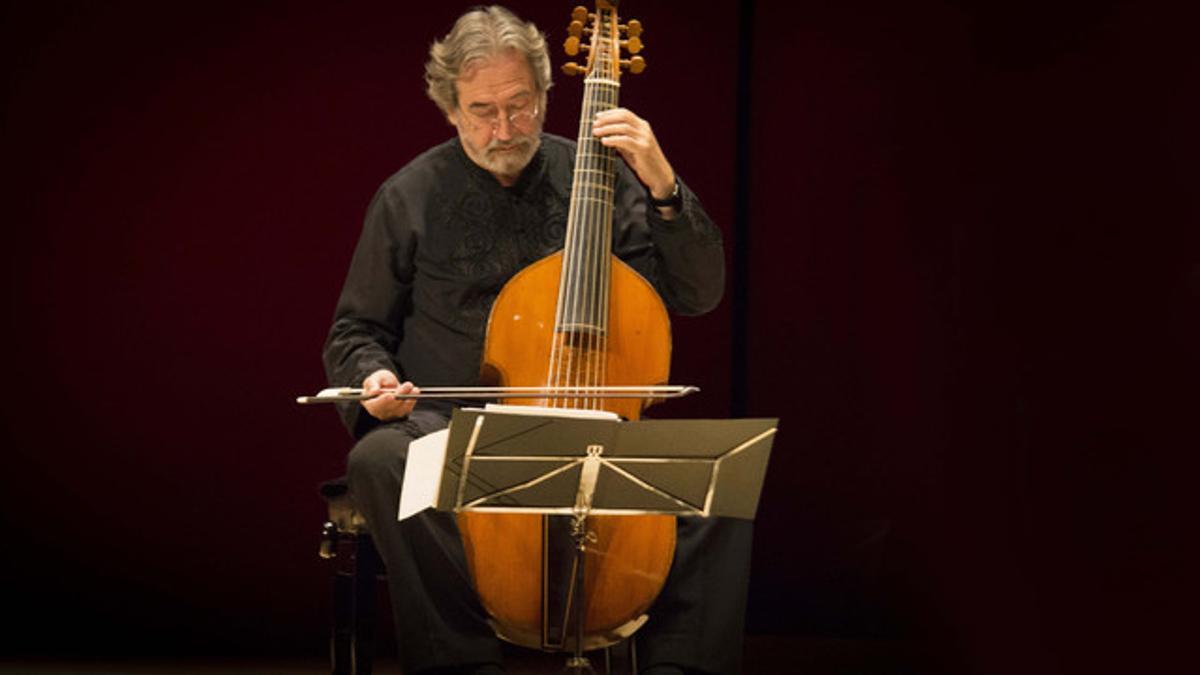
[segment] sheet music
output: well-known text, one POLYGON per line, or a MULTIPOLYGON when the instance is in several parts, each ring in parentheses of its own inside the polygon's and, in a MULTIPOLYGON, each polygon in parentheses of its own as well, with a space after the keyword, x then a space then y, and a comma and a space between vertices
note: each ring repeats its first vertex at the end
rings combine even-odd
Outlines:
POLYGON ((398 520, 403 520, 437 504, 449 430, 443 429, 410 442, 402 487, 398 516, 398 520))

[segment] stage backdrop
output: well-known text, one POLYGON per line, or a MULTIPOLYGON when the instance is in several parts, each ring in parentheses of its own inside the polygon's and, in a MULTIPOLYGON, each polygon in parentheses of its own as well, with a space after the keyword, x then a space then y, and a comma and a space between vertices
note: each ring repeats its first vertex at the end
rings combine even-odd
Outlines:
MULTIPOLYGON (((702 386, 702 395, 657 408, 659 417, 779 416, 782 420, 756 527, 749 624, 751 631, 890 644, 888 672, 1002 673, 1165 670, 1174 644, 1183 644, 1183 568, 1173 553, 1191 529, 1183 496, 1192 479, 1172 459, 1194 451, 1200 282, 1197 65, 1189 15, 1164 3, 931 2, 685 3, 645 0, 621 5, 646 25, 648 72, 625 80, 621 100, 651 122, 669 158, 721 226, 731 250, 730 294, 712 315, 675 321, 674 381, 702 386)), ((454 131, 421 92, 426 49, 467 5, 382 2, 183 5, 127 3, 4 6, 2 25, 7 380, 2 414, 6 632, 0 654, 87 655, 318 654, 324 649, 330 570, 315 556, 323 510, 315 485, 342 472, 350 440, 330 409, 296 407, 294 397, 325 385, 318 356, 368 200, 386 176, 454 131)), ((557 67, 572 2, 511 3, 548 33, 557 67)), ((546 129, 574 135, 581 82, 556 75, 546 129)))
MULTIPOLYGON (((351 441, 331 407, 300 408, 293 399, 326 386, 319 355, 368 202, 381 182, 421 152, 455 132, 424 94, 423 67, 431 41, 445 34, 468 3, 285 3, 170 6, 145 2, 92 6, 82 3, 4 9, 4 153, 9 380, 4 417, 4 500, 12 535, 5 605, 22 619, 10 648, 55 652, 220 650, 324 649, 330 568, 315 556, 324 509, 315 489, 321 480, 341 475, 351 441)), ((636 6, 644 31, 646 74, 626 78, 621 102, 649 120, 671 161, 727 234, 732 228, 737 6, 724 2, 678 15, 666 1, 636 6)), ((707 316, 674 321, 676 381, 700 385, 704 395, 663 408, 659 415, 726 417, 729 409, 729 303, 707 316)), ((555 70, 546 129, 573 139, 578 128, 583 81, 560 74, 571 3, 523 2, 511 7, 547 32, 555 70)))

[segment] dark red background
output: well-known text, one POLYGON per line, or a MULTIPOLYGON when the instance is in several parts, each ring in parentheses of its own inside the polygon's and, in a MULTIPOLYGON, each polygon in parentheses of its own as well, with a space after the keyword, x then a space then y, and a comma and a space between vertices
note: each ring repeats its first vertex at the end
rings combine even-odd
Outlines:
MULTIPOLYGON (((1178 556, 1193 529, 1184 516, 1191 475, 1175 462, 1194 451, 1200 282, 1196 55, 1188 13, 1157 3, 914 2, 759 3, 739 30, 740 4, 648 1, 623 3, 646 27, 648 72, 626 81, 622 101, 650 120, 671 160, 724 228, 739 271, 720 310, 675 323, 676 381, 700 384, 703 395, 657 409, 656 416, 780 416, 781 428, 758 518, 750 623, 752 633, 904 640, 913 647, 895 668, 997 673, 1160 669, 1183 641, 1184 567, 1178 556), (748 115, 748 162, 737 163, 738 112, 748 115), (748 93, 739 96, 739 49, 745 51, 748 93), (738 210, 736 186, 749 190, 749 207, 738 210)), ((452 131, 420 89, 425 50, 465 7, 454 3, 349 3, 5 5, 3 130, 8 381, 3 418, 6 615, 18 618, 2 649, 11 654, 316 654, 324 647, 328 570, 314 555, 322 511, 314 485, 340 472, 348 440, 331 410, 298 408, 291 400, 324 384, 318 355, 367 200, 385 176, 452 131)), ((574 134, 580 84, 557 76, 547 129, 574 134)), ((571 3, 511 3, 548 33, 557 52, 571 3)))

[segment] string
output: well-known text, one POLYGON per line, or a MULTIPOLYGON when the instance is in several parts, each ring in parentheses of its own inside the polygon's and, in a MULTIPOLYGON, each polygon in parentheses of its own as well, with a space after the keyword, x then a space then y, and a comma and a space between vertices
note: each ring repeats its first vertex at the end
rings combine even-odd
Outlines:
MULTIPOLYGON (((606 322, 601 315, 607 308, 600 295, 605 282, 604 268, 609 259, 606 254, 608 246, 603 236, 607 230, 605 226, 606 206, 612 202, 612 193, 607 184, 610 173, 610 164, 607 160, 612 151, 596 141, 596 171, 594 175, 598 189, 593 203, 592 238, 592 252, 589 271, 593 281, 590 302, 590 322, 595 328, 588 336, 588 352, 587 385, 596 386, 602 377, 606 357, 600 341, 607 329, 606 322)), ((600 73, 608 75, 612 64, 611 41, 603 41, 599 47, 602 56, 600 73)), ((597 85, 597 93, 603 109, 611 108, 613 87, 597 85)), ((589 407, 599 408, 599 400, 594 398, 589 401, 589 407)), ((601 27, 611 33, 613 25, 601 27)))

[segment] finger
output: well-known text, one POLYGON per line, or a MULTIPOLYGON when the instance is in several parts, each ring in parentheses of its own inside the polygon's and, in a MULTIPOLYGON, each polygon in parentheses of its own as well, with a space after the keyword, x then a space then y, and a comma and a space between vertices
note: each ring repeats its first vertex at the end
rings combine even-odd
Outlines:
POLYGON ((602 145, 613 148, 628 165, 636 171, 636 166, 638 162, 636 153, 626 145, 611 142, 608 138, 601 139, 602 145))
POLYGON ((407 414, 407 410, 411 410, 412 406, 415 405, 415 399, 402 399, 396 398, 397 396, 412 395, 420 395, 420 389, 410 381, 406 381, 394 389, 391 394, 390 400, 396 404, 408 408, 401 414, 407 414))
POLYGON ((618 135, 614 136, 605 136, 599 139, 602 145, 615 148, 624 155, 630 154, 635 155, 644 152, 647 148, 646 144, 642 141, 634 137, 623 135, 618 135))
POLYGON ((385 397, 362 402, 363 407, 374 417, 382 421, 388 421, 406 416, 411 411, 414 401, 397 401, 389 397, 385 397))
POLYGON ((634 119, 614 118, 598 119, 593 122, 593 132, 597 131, 606 132, 614 130, 627 133, 645 135, 648 131, 647 127, 638 120, 634 119))
POLYGON ((593 126, 593 134, 597 136, 607 136, 619 134, 633 137, 639 135, 639 130, 633 125, 621 122, 597 126, 593 126))
POLYGON ((396 375, 389 371, 383 370, 379 370, 368 376, 364 381, 363 385, 364 393, 376 393, 382 390, 395 387, 398 383, 396 375))
POLYGON ((627 121, 641 120, 642 119, 628 109, 619 107, 600 111, 596 113, 596 119, 604 121, 622 120, 627 121))

